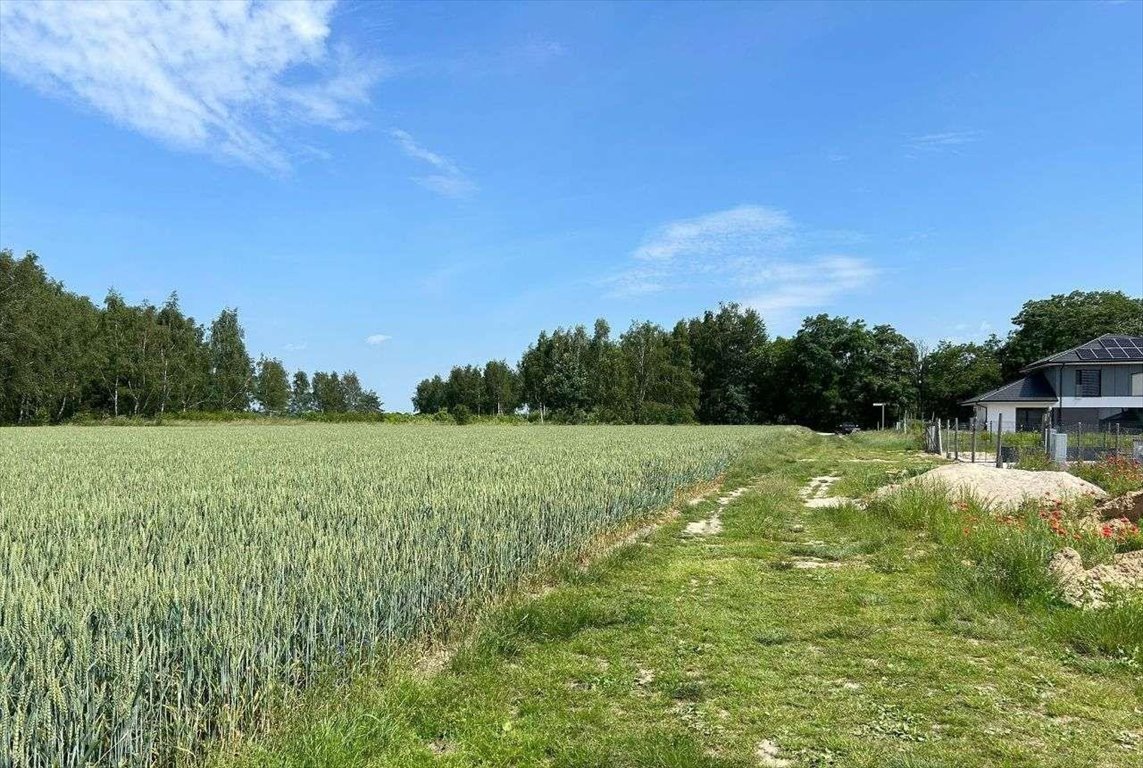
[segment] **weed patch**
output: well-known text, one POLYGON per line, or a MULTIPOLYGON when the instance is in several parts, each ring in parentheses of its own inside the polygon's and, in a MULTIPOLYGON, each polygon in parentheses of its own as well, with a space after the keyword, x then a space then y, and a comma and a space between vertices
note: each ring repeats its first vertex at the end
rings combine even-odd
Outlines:
POLYGON ((1112 497, 1120 496, 1129 492, 1143 489, 1143 466, 1138 461, 1125 457, 1110 456, 1096 462, 1076 463, 1068 467, 1071 473, 1104 489, 1112 497))
POLYGON ((1073 609, 1062 609, 1053 612, 1049 618, 1049 632, 1060 642, 1080 654, 1099 654, 1120 660, 1138 670, 1143 666, 1143 599, 1118 600, 1102 610, 1084 611, 1073 609))

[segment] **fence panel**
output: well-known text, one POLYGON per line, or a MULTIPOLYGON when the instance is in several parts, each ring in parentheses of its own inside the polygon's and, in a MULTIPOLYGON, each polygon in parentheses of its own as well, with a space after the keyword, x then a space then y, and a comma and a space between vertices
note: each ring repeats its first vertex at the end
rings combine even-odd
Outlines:
POLYGON ((971 420, 964 422, 949 420, 931 422, 925 426, 925 450, 957 461, 994 464, 999 466, 1035 469, 1047 468, 1061 458, 1068 463, 1099 461, 1109 457, 1123 457, 1143 461, 1143 428, 1118 424, 1074 424, 1052 429, 1011 432, 988 430, 986 425, 971 420), (1053 456, 1048 455, 1054 446, 1052 432, 1062 436, 1057 442, 1066 444, 1066 449, 1053 456))

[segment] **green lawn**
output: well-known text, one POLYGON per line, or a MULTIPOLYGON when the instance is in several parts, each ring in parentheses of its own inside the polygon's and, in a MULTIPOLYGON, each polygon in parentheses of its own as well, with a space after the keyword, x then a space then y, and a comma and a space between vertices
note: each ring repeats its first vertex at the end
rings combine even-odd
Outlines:
POLYGON ((841 475, 833 493, 857 493, 932 464, 904 442, 876 435, 842 439, 803 435, 744 457, 725 478, 724 488, 750 487, 722 512, 723 532, 706 538, 685 538, 683 526, 711 514, 716 494, 637 543, 617 549, 585 569, 567 566, 538 594, 513 600, 489 613, 448 658, 400 659, 347 683, 313 691, 265 737, 236 746, 211 762, 234 766, 550 766, 554 768, 788 766, 1143 766, 1143 681, 1137 658, 1077 654, 1053 633, 1050 611, 963 588, 924 531, 895 528, 850 509, 804 509, 797 494, 811 476, 841 475))

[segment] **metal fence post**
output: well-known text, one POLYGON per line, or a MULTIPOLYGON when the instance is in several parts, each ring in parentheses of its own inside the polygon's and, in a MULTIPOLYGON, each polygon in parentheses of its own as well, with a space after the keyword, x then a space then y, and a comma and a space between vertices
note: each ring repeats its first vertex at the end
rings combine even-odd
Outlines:
POLYGON ((959 462, 959 418, 955 421, 954 430, 954 459, 959 462))
POLYGON ((977 430, 977 418, 974 416, 971 423, 972 434, 971 435, 971 463, 975 464, 976 458, 977 430))
POLYGON ((1001 456, 1002 448, 1003 413, 999 413, 997 418, 996 439, 996 445, 995 466, 998 468, 1002 468, 1003 464, 1001 456))

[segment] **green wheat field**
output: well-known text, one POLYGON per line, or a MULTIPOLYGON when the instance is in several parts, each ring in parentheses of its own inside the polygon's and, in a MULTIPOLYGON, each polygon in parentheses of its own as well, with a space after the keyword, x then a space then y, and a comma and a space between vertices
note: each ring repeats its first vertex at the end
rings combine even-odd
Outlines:
POLYGON ((581 549, 593 536, 668 504, 679 488, 712 479, 766 431, 748 427, 525 428, 476 427, 464 430, 423 426, 314 425, 292 426, 13 430, 0 443, 0 537, 9 547, 0 569, 0 739, 4 755, 18 766, 144 765, 190 763, 205 745, 259 727, 284 692, 302 688, 330 669, 341 669, 433 632, 452 616, 490 601, 528 576, 581 549))

